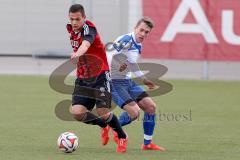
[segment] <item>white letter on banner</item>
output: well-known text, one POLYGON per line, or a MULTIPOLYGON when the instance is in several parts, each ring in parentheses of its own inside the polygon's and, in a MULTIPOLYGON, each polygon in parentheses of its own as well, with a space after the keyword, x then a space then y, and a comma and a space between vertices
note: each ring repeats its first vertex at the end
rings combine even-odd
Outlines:
POLYGON ((218 42, 217 38, 210 25, 206 17, 202 8, 201 7, 199 0, 183 0, 174 15, 166 30, 161 39, 162 42, 172 42, 177 34, 180 33, 197 33, 202 34, 206 41, 206 42, 211 43, 218 43, 218 42), (197 22, 197 24, 187 23, 184 24, 184 19, 186 18, 187 14, 190 10, 191 10, 197 22))
POLYGON ((223 38, 229 43, 235 45, 240 45, 240 36, 238 36, 235 34, 234 33, 234 29, 233 24, 234 26, 233 17, 233 11, 227 10, 225 11, 223 11, 222 16, 222 30, 223 38))

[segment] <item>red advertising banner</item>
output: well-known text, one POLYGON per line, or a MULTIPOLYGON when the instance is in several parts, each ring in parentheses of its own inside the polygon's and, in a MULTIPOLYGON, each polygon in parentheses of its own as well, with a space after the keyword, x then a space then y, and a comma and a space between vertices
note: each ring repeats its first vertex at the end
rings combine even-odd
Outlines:
POLYGON ((143 49, 143 57, 148 58, 177 59, 206 60, 238 61, 240 61, 240 0, 143 0, 143 15, 150 17, 154 20, 155 26, 147 40, 144 42, 143 49))

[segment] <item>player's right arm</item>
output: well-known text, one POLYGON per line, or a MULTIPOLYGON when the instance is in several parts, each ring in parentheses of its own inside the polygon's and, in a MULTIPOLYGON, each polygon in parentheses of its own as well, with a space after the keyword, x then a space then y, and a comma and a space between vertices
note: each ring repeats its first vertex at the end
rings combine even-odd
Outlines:
POLYGON ((73 52, 71 55, 71 59, 76 59, 85 54, 91 45, 94 41, 97 34, 97 32, 96 28, 88 26, 86 23, 83 28, 84 28, 83 39, 82 43, 78 49, 77 52, 73 52))
POLYGON ((113 56, 112 60, 112 64, 116 66, 115 67, 117 66, 119 71, 122 72, 125 70, 126 70, 127 66, 126 62, 127 60, 127 56, 123 53, 127 52, 127 51, 131 44, 131 36, 127 35, 125 35, 120 37, 114 42, 113 47, 115 49, 111 52, 113 56))
POLYGON ((77 52, 73 52, 71 55, 71 59, 74 59, 79 57, 85 54, 91 45, 89 41, 85 40, 83 40, 81 45, 78 49, 77 52))

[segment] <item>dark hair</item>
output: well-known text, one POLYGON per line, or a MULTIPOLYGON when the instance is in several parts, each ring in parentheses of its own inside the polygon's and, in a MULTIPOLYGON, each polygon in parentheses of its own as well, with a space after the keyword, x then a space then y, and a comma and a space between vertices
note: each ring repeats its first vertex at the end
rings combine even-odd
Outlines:
POLYGON ((85 12, 84 7, 80 4, 74 4, 70 7, 69 12, 70 14, 70 12, 73 13, 79 12, 83 15, 81 16, 85 16, 85 12))
POLYGON ((154 27, 154 23, 152 19, 148 17, 144 17, 142 18, 137 22, 136 27, 137 27, 143 22, 149 27, 152 29, 154 27))

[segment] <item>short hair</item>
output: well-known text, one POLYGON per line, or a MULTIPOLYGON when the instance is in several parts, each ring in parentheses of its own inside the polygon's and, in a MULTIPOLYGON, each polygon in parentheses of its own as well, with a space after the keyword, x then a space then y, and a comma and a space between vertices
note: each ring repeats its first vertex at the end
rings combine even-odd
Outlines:
POLYGON ((81 16, 85 16, 85 12, 84 7, 80 4, 74 4, 70 7, 69 12, 70 13, 74 13, 79 12, 83 15, 81 16))
POLYGON ((143 22, 149 27, 152 29, 154 27, 154 23, 152 19, 148 17, 143 17, 137 22, 136 27, 137 27, 143 22))

